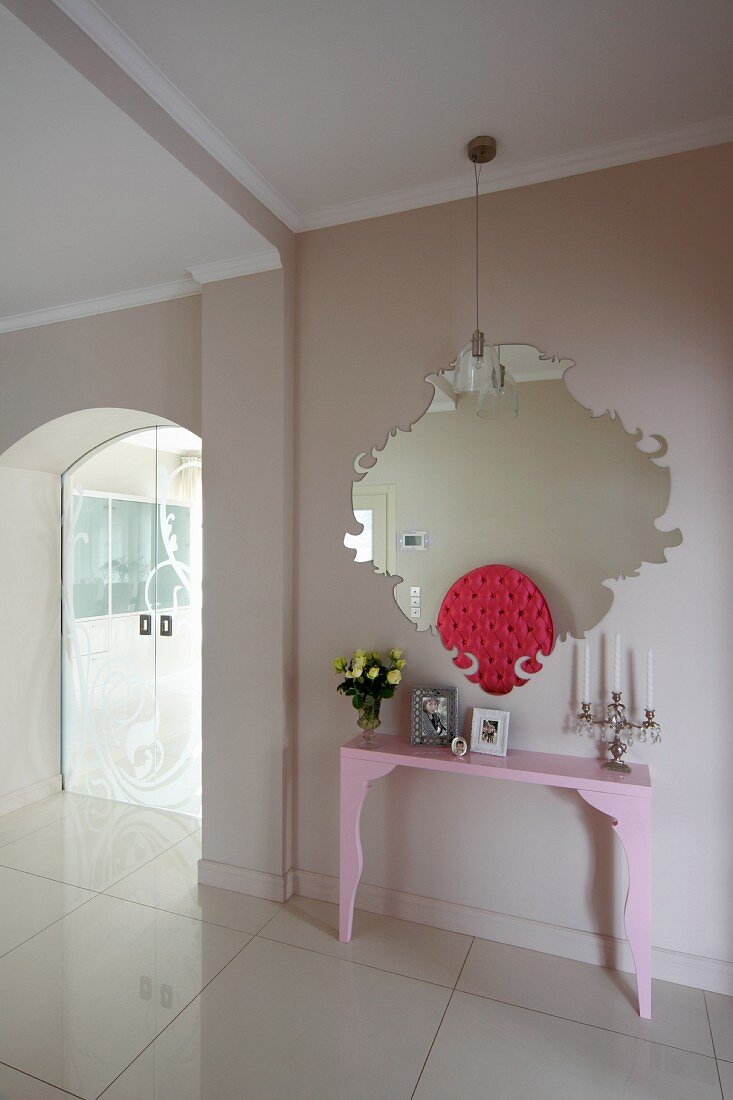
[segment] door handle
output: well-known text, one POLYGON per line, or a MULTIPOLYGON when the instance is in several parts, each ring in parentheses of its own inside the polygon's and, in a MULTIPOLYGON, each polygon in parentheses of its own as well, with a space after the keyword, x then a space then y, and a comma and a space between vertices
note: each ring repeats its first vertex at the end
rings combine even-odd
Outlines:
POLYGON ((152 635, 152 616, 149 614, 140 614, 139 619, 139 634, 142 636, 148 636, 152 635))
POLYGON ((173 619, 171 615, 163 614, 165 615, 160 615, 160 636, 165 637, 171 637, 173 633, 173 619))

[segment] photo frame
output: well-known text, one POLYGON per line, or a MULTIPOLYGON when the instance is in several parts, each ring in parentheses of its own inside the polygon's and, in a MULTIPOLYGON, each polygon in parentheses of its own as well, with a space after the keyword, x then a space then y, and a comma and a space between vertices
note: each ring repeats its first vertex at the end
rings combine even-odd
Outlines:
POLYGON ((471 752, 483 753, 489 755, 505 757, 507 753, 508 741, 508 732, 510 712, 483 708, 473 708, 471 728, 471 752))
POLYGON ((457 688, 418 687, 412 690, 411 719, 411 745, 440 746, 449 747, 458 733, 457 724, 458 715, 457 688))

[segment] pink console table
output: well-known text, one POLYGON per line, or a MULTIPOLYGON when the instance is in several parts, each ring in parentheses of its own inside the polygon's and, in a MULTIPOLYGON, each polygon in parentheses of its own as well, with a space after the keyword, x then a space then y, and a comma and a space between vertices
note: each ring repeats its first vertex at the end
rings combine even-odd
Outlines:
POLYGON ((629 873, 629 886, 624 916, 626 933, 635 965, 640 1017, 651 1019, 651 784, 648 766, 635 764, 630 775, 623 775, 603 770, 599 760, 510 749, 505 759, 470 752, 461 761, 444 748, 412 746, 402 736, 382 736, 380 747, 374 750, 358 748, 360 735, 341 747, 340 833, 340 940, 347 943, 351 938, 355 898, 363 866, 363 855, 360 834, 360 817, 365 796, 373 781, 388 774, 397 766, 418 768, 486 779, 521 782, 573 789, 589 804, 608 816, 625 849, 629 873))

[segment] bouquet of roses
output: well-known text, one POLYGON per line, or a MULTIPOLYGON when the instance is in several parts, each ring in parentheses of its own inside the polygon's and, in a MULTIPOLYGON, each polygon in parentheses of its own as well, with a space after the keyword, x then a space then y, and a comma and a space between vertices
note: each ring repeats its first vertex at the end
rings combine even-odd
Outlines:
POLYGON ((333 668, 336 673, 343 675, 343 681, 337 685, 337 691, 352 698, 352 703, 355 709, 362 710, 373 708, 378 712, 381 699, 391 699, 402 678, 402 669, 407 665, 400 649, 390 649, 387 659, 383 660, 380 653, 357 649, 351 658, 341 657, 333 660, 333 668))

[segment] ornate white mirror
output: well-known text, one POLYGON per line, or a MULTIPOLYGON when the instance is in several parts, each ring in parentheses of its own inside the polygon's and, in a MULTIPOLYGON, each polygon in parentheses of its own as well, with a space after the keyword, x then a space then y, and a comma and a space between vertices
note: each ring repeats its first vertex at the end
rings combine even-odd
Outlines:
POLYGON ((670 492, 670 470, 659 463, 668 449, 663 437, 628 431, 613 413, 594 416, 571 396, 562 377, 573 361, 557 359, 527 345, 501 345, 498 358, 517 384, 520 415, 508 420, 486 420, 477 416, 477 393, 454 394, 451 371, 429 376, 435 392, 429 407, 406 431, 391 429, 385 444, 357 457, 352 495, 355 524, 344 540, 358 563, 371 562, 375 573, 401 577, 395 588, 396 605, 418 630, 438 633, 439 612, 447 593, 459 578, 483 566, 501 563, 529 577, 544 596, 554 624, 554 637, 581 637, 607 614, 614 597, 608 579, 636 576, 642 563, 665 563, 667 549, 681 543, 680 530, 663 531, 655 523, 667 510, 670 492))

